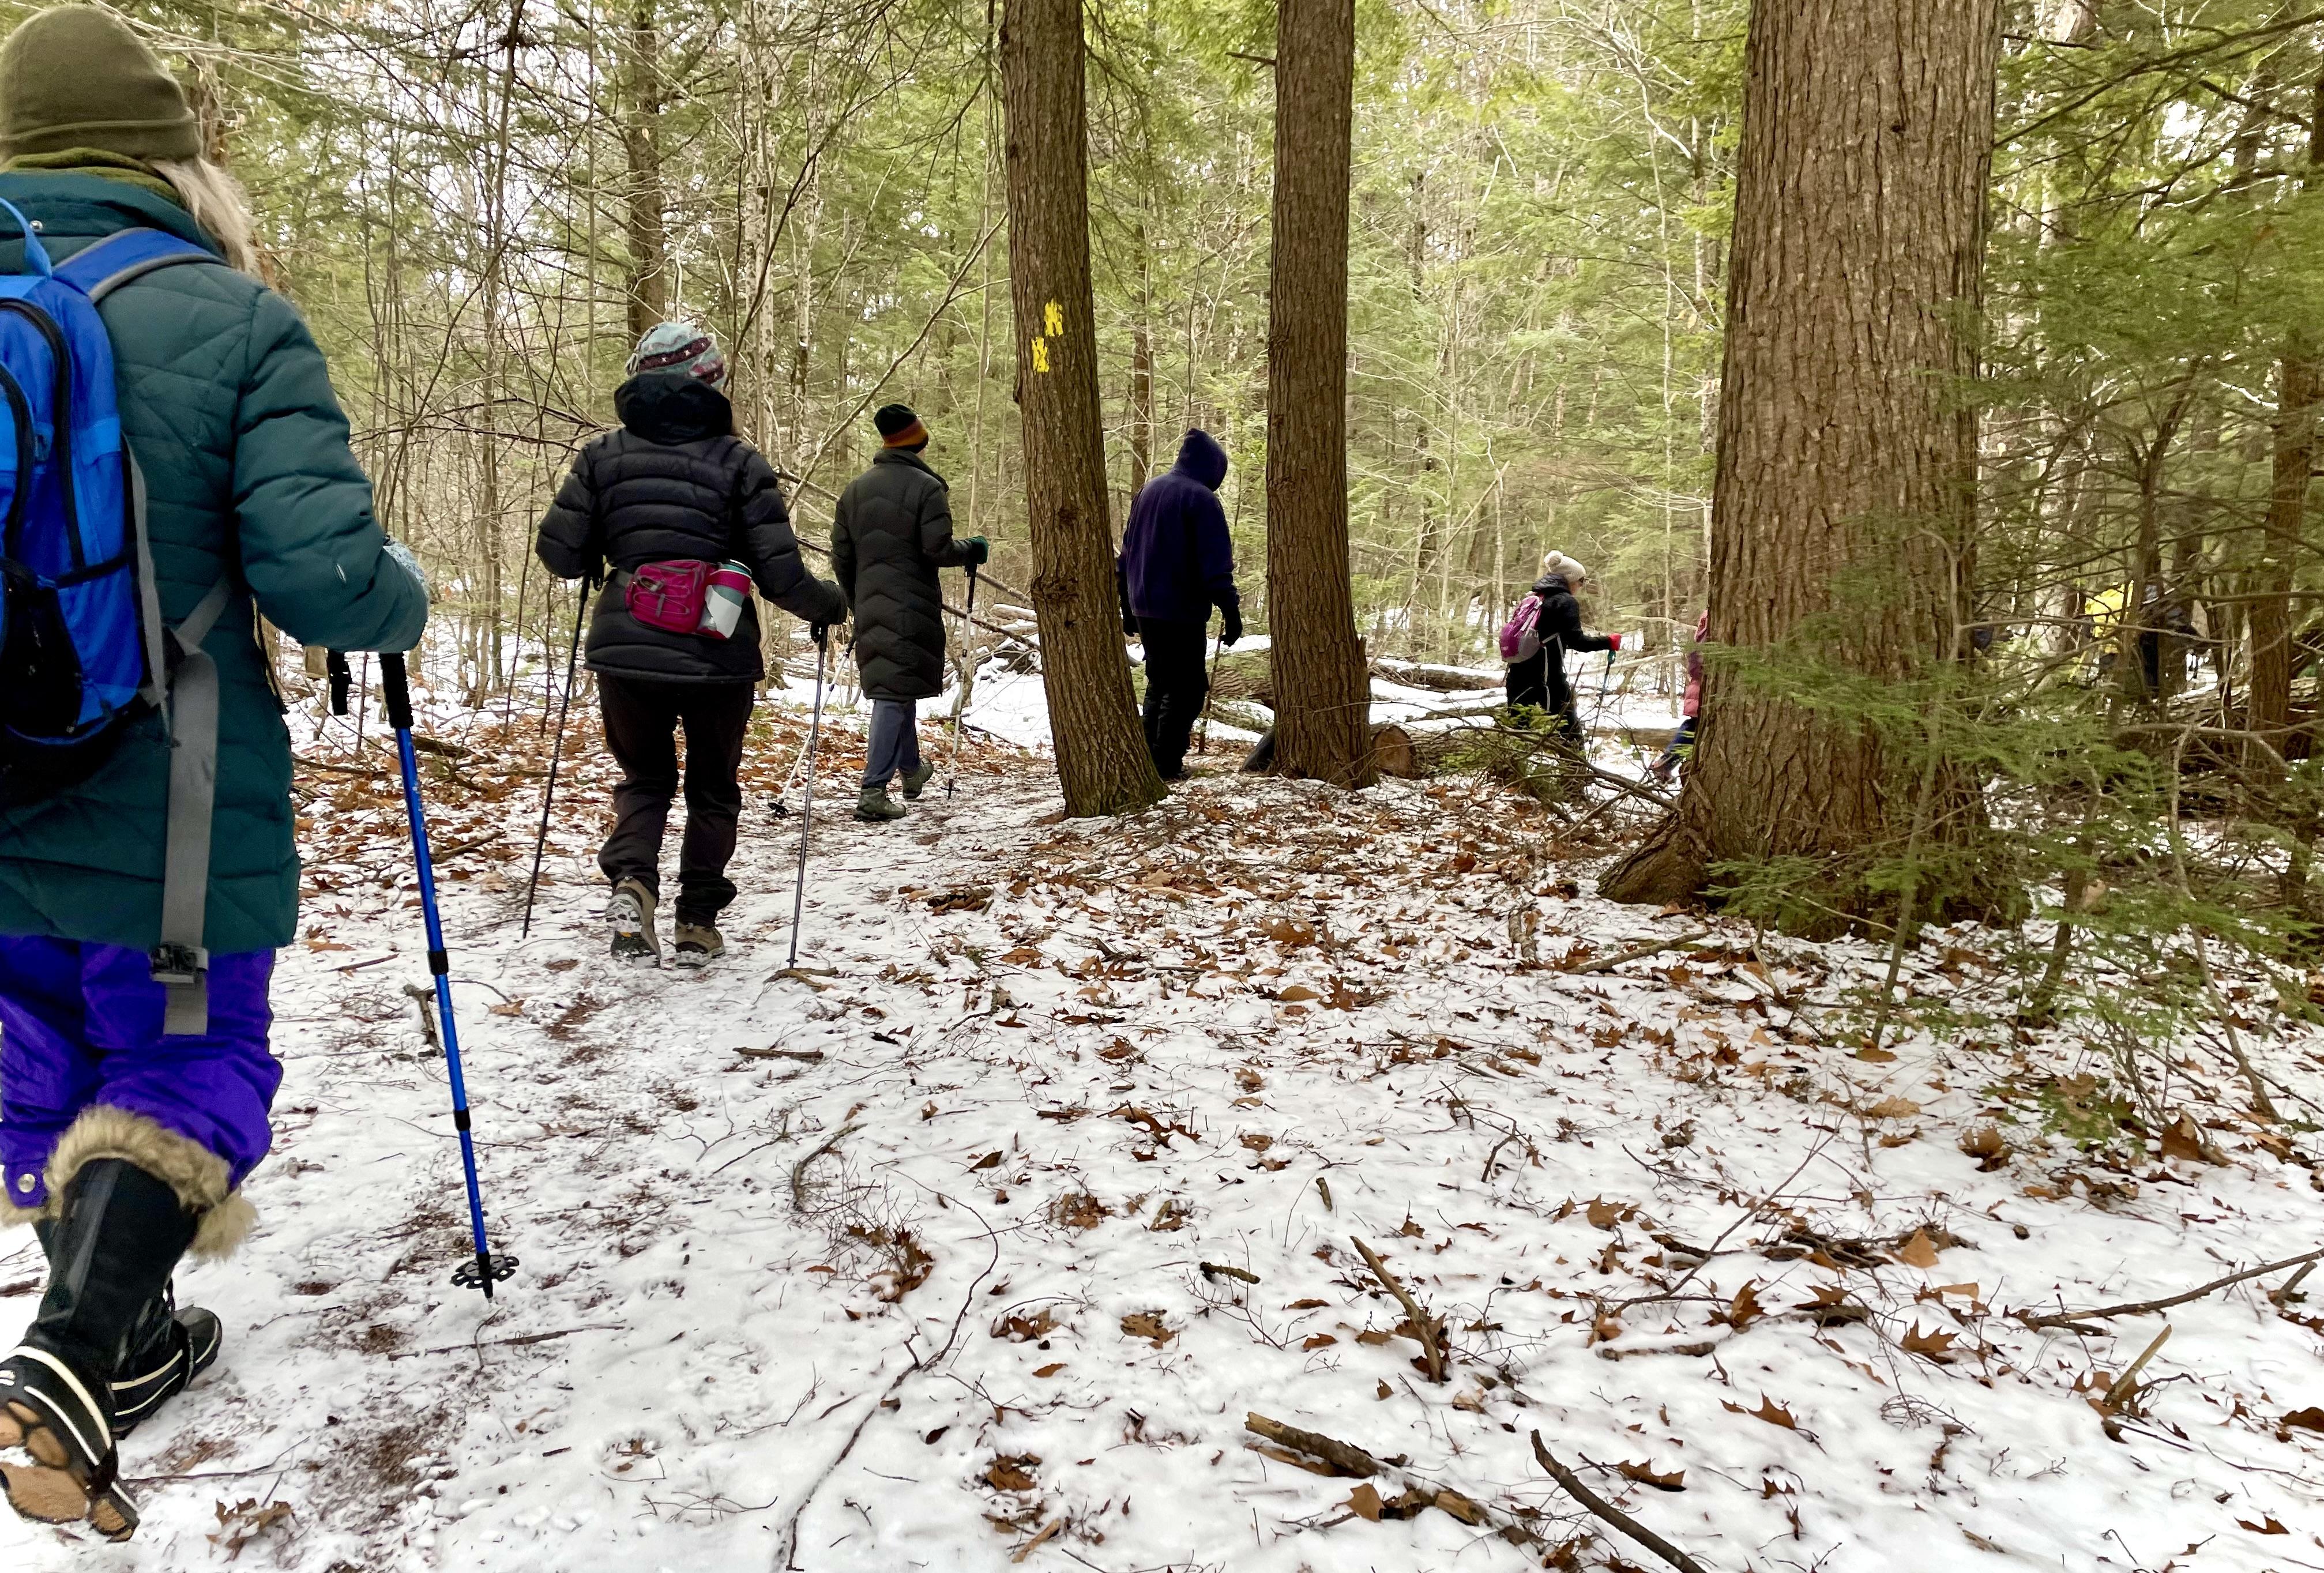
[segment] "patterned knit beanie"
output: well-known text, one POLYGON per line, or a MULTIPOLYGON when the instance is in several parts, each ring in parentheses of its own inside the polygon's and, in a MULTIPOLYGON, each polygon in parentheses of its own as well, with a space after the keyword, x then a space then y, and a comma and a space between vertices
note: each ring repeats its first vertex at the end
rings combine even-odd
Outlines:
POLYGON ((682 373, 723 392, 728 380, 728 366, 709 332, 685 321, 668 321, 653 327, 641 337, 627 363, 627 373, 682 373))

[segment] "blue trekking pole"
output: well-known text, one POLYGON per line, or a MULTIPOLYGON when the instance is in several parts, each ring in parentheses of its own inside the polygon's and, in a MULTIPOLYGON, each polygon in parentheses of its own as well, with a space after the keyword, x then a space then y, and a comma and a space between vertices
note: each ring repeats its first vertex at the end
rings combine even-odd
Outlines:
MULTIPOLYGON (((463 1265, 452 1276, 456 1286, 481 1289, 488 1302, 493 1300, 493 1284, 512 1276, 519 1262, 506 1254, 495 1259, 488 1247, 467 1101, 448 978, 448 956, 444 943, 412 738, 412 719, 404 655, 383 652, 380 661, 387 716, 397 740, 403 790, 415 854, 433 980, 454 1106, 454 1120, 461 1146, 475 1252, 475 1263, 463 1265)), ((333 656, 340 668, 333 672, 334 705, 343 704, 344 657, 333 656)))

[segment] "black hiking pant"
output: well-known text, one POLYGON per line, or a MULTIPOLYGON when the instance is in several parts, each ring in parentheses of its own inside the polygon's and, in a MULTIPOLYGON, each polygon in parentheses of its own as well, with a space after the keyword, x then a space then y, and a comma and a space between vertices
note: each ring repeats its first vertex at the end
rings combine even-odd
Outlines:
POLYGON ((1207 621, 1163 620, 1138 618, 1145 654, 1146 688, 1143 713, 1145 733, 1151 757, 1159 774, 1167 780, 1181 777, 1193 730, 1204 707, 1209 687, 1205 661, 1207 621))
POLYGON ((1504 674, 1507 702, 1511 708, 1528 707, 1543 712, 1549 719, 1552 731, 1566 747, 1581 747, 1584 738, 1577 699, 1565 675, 1562 661, 1553 662, 1553 650, 1545 647, 1526 661, 1508 665, 1504 674))
POLYGON ((677 920, 707 925, 738 894, 724 872, 735 849, 742 800, 738 772, 756 690, 750 682, 671 682, 598 675, 598 685, 606 743, 623 773, 613 794, 616 823, 601 852, 598 866, 611 882, 635 878, 659 898, 659 858, 669 811, 681 784, 675 733, 682 725, 686 740, 684 788, 687 816, 679 858, 677 920))

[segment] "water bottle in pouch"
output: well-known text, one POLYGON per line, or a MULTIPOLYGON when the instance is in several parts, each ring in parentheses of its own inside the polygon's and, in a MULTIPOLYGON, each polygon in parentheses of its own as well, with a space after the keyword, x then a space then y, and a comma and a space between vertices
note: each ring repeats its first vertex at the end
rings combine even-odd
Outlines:
POLYGON ((705 636, 723 639, 733 637, 752 593, 753 583, 748 569, 739 562, 729 561, 719 564, 708 575, 698 631, 705 636))

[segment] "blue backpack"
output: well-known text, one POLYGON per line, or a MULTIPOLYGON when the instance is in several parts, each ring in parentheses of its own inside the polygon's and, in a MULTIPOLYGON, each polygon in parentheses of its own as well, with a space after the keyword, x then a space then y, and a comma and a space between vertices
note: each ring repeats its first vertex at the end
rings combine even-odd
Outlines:
POLYGON ((196 244, 154 229, 118 231, 54 267, 33 228, 12 204, 0 202, 24 234, 23 271, 0 279, 0 801, 24 803, 51 796, 88 776, 106 759, 132 719, 152 709, 163 714, 172 744, 161 938, 152 957, 153 975, 169 991, 166 1033, 205 1031, 203 924, 216 768, 218 683, 216 667, 199 646, 230 600, 232 583, 223 577, 185 621, 168 630, 161 624, 146 525, 143 481, 122 439, 111 343, 97 306, 112 290, 161 267, 220 260, 196 244))

